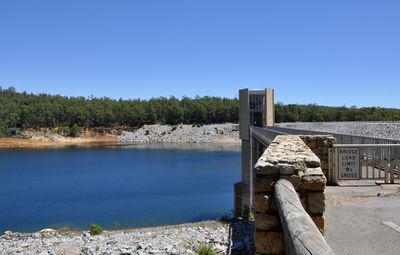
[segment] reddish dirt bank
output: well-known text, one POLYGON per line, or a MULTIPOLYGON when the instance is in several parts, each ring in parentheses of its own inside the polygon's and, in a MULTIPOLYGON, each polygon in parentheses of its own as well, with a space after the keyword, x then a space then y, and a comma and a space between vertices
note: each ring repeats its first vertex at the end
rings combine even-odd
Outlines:
POLYGON ((59 136, 53 136, 50 138, 42 136, 31 136, 33 137, 28 139, 6 138, 0 138, 0 148, 29 148, 52 147, 60 147, 72 145, 89 145, 95 143, 117 143, 117 135, 109 134, 96 135, 92 134, 85 134, 81 136, 76 138, 65 137, 59 136))

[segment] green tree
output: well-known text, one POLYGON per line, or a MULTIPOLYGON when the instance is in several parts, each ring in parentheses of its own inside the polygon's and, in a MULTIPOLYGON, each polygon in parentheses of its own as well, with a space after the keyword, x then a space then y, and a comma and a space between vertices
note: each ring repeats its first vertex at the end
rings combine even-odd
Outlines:
POLYGON ((73 137, 77 137, 81 134, 81 130, 79 126, 76 124, 75 124, 70 128, 70 132, 69 136, 73 137))
MULTIPOLYGON (((19 93, 12 87, 4 89, 0 87, 0 126, 2 134, 10 134, 10 130, 47 127, 45 128, 69 126, 69 134, 74 126, 81 127, 98 127, 129 126, 136 127, 146 124, 165 123, 175 125, 179 123, 194 124, 199 124, 233 122, 237 123, 239 119, 239 102, 237 98, 232 99, 215 97, 202 97, 196 96, 195 98, 183 97, 182 99, 161 97, 148 100, 133 99, 127 100, 114 100, 106 97, 102 98, 66 97, 58 95, 19 93)), ((276 103, 276 122, 313 121, 339 121, 400 120, 400 109, 373 107, 330 107, 313 104, 305 105, 276 103)))

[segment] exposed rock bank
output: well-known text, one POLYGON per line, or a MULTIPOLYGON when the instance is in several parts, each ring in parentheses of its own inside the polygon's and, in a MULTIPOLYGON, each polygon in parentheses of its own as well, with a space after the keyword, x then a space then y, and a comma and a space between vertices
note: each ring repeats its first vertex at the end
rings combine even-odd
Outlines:
POLYGON ((380 138, 393 139, 400 140, 400 122, 297 122, 293 123, 279 123, 275 126, 297 129, 315 131, 330 132, 344 134, 364 136, 380 138))
POLYGON ((118 143, 143 144, 177 143, 225 143, 238 144, 240 143, 238 131, 232 131, 232 124, 226 123, 228 124, 216 124, 200 126, 184 125, 171 126, 169 125, 147 125, 133 132, 123 132, 118 138, 118 143))
POLYGON ((228 224, 215 221, 208 221, 196 223, 137 229, 106 231, 99 235, 95 236, 91 236, 88 231, 71 231, 47 229, 33 233, 13 233, 7 230, 0 238, 0 255, 17 254, 63 255, 88 254, 98 255, 115 254, 119 255, 142 254, 168 254, 172 255, 189 254, 197 254, 199 247, 211 246, 217 254, 244 255, 249 255, 254 254, 254 221, 235 220, 228 224))
POLYGON ((172 226, 166 226, 151 228, 124 230, 107 231, 97 236, 92 236, 86 231, 62 231, 47 229, 33 233, 17 233, 7 232, 0 237, 0 254, 20 254, 29 255, 38 254, 42 255, 49 254, 126 254, 195 254, 199 247, 209 245, 213 247, 218 254, 226 254, 230 245, 229 236, 229 225, 213 221, 195 223, 172 226))
POLYGON ((114 133, 102 133, 100 134, 96 132, 91 130, 85 131, 78 137, 69 137, 63 136, 59 134, 53 130, 47 129, 41 129, 37 130, 28 130, 21 132, 25 138, 0 138, 0 148, 30 148, 53 147, 62 147, 74 145, 83 146, 96 144, 100 144, 117 143, 117 135, 114 133))

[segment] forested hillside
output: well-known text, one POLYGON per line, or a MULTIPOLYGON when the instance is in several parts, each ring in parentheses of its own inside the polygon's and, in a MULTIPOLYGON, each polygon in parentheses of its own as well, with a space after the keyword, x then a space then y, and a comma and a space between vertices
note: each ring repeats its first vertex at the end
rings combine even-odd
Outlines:
POLYGON ((285 105, 279 102, 276 106, 276 122, 319 122, 328 121, 326 122, 335 121, 396 121, 400 120, 400 109, 373 107, 366 107, 358 108, 354 106, 350 107, 334 107, 322 106, 314 104, 304 105, 291 104, 285 105))
MULTIPOLYGON (((25 129, 29 128, 77 126, 82 127, 89 127, 138 126, 157 123, 174 125, 179 123, 196 124, 222 123, 227 122, 238 123, 239 103, 238 99, 233 99, 214 97, 201 97, 191 98, 185 97, 181 99, 160 97, 147 100, 134 99, 130 100, 117 100, 106 98, 65 97, 57 95, 18 93, 14 88, 0 89, 0 133, 7 134, 10 129, 17 128, 25 129)), ((373 107, 365 108, 329 107, 314 105, 286 105, 280 103, 276 104, 276 122, 312 121, 335 121, 400 120, 400 110, 373 107)))
POLYGON ((82 127, 138 126, 157 123, 166 124, 176 124, 180 123, 199 124, 233 122, 238 122, 238 99, 232 99, 213 97, 197 97, 193 99, 186 97, 179 100, 173 97, 168 98, 162 97, 145 100, 136 99, 130 100, 115 100, 108 98, 93 98, 54 96, 46 94, 41 94, 37 95, 25 93, 17 93, 14 88, 0 89, 0 126, 7 128, 17 127, 18 128, 29 128, 50 127, 71 126, 75 124, 82 127))

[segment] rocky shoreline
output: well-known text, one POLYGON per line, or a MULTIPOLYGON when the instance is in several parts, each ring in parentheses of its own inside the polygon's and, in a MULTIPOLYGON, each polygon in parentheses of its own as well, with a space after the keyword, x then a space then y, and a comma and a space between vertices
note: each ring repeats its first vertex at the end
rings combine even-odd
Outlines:
POLYGON ((151 144, 174 143, 212 143, 216 144, 220 143, 227 144, 240 144, 239 136, 239 132, 231 130, 233 126, 230 122, 225 124, 213 124, 200 126, 184 125, 183 124, 174 126, 166 125, 146 125, 133 132, 123 131, 121 135, 118 136, 118 142, 125 144, 151 144))
POLYGON ((214 221, 206 221, 208 222, 193 223, 171 226, 165 226, 150 228, 106 231, 99 235, 93 236, 87 231, 69 231, 46 229, 33 233, 15 233, 7 231, 0 238, 0 255, 13 254, 22 254, 26 255, 35 254, 45 255, 54 254, 56 255, 73 254, 118 254, 122 255, 135 254, 196 254, 196 251, 202 246, 212 246, 218 254, 226 254, 230 244, 229 225, 214 221))
POLYGON ((136 130, 132 128, 128 129, 109 128, 106 130, 99 129, 97 133, 96 128, 84 131, 79 137, 66 137, 58 134, 53 130, 44 129, 42 130, 31 130, 23 131, 23 136, 29 138, 0 138, 0 148, 39 148, 48 147, 53 148, 69 146, 95 146, 99 144, 219 144, 240 145, 239 132, 232 130, 233 124, 227 123, 225 124, 213 124, 200 126, 190 125, 178 125, 174 126, 168 125, 146 125, 136 130))
POLYGON ((119 255, 148 254, 166 254, 164 255, 197 254, 198 248, 207 246, 212 247, 216 254, 253 254, 254 248, 254 242, 252 234, 254 230, 254 222, 248 222, 237 220, 230 223, 224 223, 217 221, 209 221, 194 223, 146 228, 105 231, 98 235, 93 236, 87 231, 76 231, 64 230, 44 229, 38 232, 30 233, 14 233, 10 231, 6 231, 0 238, 0 255, 12 254, 37 255, 108 255, 115 254, 119 255))

